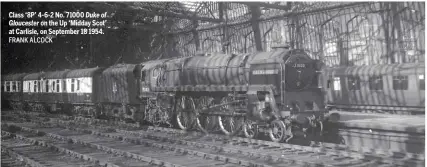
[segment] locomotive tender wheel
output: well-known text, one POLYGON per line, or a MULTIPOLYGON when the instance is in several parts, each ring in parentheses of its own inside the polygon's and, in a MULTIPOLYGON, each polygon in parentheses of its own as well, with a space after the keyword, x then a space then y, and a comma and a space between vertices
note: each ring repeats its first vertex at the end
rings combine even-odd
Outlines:
POLYGON ((243 132, 245 137, 252 139, 258 136, 259 132, 258 125, 254 124, 256 123, 250 120, 246 120, 243 126, 243 132))
POLYGON ((274 142, 280 142, 284 140, 286 133, 286 127, 283 121, 279 120, 275 120, 270 123, 270 127, 268 132, 270 139, 274 142))
MULTIPOLYGON (((218 124, 222 132, 227 135, 230 135, 240 130, 241 128, 239 124, 239 122, 243 123, 241 118, 229 116, 218 116, 218 124)), ((234 110, 231 104, 228 104, 221 107, 220 108, 221 112, 228 113, 234 113, 234 110)), ((230 103, 232 101, 232 97, 228 96, 222 98, 220 104, 230 103)))
POLYGON ((178 100, 176 104, 177 106, 177 112, 176 119, 178 127, 183 130, 189 130, 193 126, 195 114, 194 116, 194 102, 192 99, 183 96, 180 100, 178 100))

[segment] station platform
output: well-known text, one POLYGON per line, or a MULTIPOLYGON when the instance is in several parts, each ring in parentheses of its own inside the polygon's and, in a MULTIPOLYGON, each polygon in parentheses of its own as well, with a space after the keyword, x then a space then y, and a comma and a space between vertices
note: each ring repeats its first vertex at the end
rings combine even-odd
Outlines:
POLYGON ((339 132, 345 141, 347 145, 364 148, 380 148, 384 150, 421 154, 425 154, 424 146, 425 140, 425 115, 418 115, 414 116, 377 114, 355 113, 336 112, 340 114, 341 118, 339 122, 339 132))
POLYGON ((340 122, 341 125, 346 127, 353 128, 371 129, 389 131, 400 131, 410 133, 410 132, 415 133, 425 133, 425 116, 423 115, 410 116, 400 115, 387 115, 375 114, 353 113, 347 113, 339 112, 341 117, 340 122))

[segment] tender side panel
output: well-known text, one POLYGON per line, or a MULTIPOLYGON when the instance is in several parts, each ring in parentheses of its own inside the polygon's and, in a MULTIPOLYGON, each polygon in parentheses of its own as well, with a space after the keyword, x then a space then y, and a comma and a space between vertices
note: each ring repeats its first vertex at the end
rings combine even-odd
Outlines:
POLYGON ((99 83, 100 89, 99 95, 98 99, 102 102, 107 103, 126 103, 126 104, 130 103, 134 104, 137 103, 137 81, 134 74, 135 65, 126 65, 119 67, 113 67, 105 70, 101 75, 101 82, 99 83))

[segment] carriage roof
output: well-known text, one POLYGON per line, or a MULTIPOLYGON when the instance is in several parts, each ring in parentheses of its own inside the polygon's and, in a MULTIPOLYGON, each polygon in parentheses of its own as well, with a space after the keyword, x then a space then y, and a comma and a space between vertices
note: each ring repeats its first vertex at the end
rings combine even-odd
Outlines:
POLYGON ((17 81, 21 80, 27 75, 29 74, 26 73, 20 73, 16 74, 11 74, 3 76, 2 77, 2 81, 17 81))
POLYGON ((72 70, 67 73, 65 77, 67 78, 71 78, 88 77, 93 77, 95 74, 97 72, 103 69, 104 68, 96 67, 94 68, 80 69, 72 70))
POLYGON ((378 75, 401 75, 420 74, 424 74, 425 72, 425 67, 424 63, 404 63, 402 64, 385 64, 367 65, 361 66, 343 67, 339 67, 329 68, 325 69, 325 74, 332 75, 348 75, 352 76, 361 75, 369 76, 378 75))

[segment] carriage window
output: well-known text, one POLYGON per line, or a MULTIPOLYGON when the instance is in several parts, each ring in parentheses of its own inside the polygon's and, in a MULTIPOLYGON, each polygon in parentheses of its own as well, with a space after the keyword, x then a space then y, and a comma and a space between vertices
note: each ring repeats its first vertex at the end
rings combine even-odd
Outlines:
POLYGON ((63 88, 63 92, 66 92, 66 80, 65 79, 61 81, 64 81, 62 82, 63 88))
POLYGON ((334 82, 333 87, 334 85, 334 90, 341 90, 340 77, 334 77, 334 82))
POLYGON ((75 90, 80 90, 80 81, 81 80, 77 79, 77 89, 75 90))
POLYGON ((28 88, 28 92, 31 92, 31 82, 27 82, 28 88))
POLYGON ((383 88, 383 81, 381 76, 373 76, 375 77, 370 77, 369 80, 369 89, 372 90, 382 90, 383 88))
POLYGON ((40 92, 44 92, 44 85, 45 87, 44 82, 45 81, 41 80, 39 82, 38 80, 39 86, 40 84, 38 91, 40 92))
POLYGON ((419 77, 419 82, 420 86, 419 86, 421 90, 425 90, 425 82, 424 75, 419 75, 418 79, 419 77))
POLYGON ((359 90, 360 88, 360 78, 357 76, 351 76, 347 78, 348 84, 349 91, 350 90, 359 90))
POLYGON ((52 91, 52 92, 56 92, 56 88, 55 90, 56 86, 56 81, 52 81, 52 89, 51 87, 52 91))
POLYGON ((408 88, 408 77, 406 76, 394 76, 393 79, 393 89, 396 90, 407 90, 408 88))
POLYGON ((16 81, 17 88, 16 91, 18 92, 22 91, 20 89, 20 81, 16 81))
POLYGON ((41 92, 41 82, 39 81, 37 81, 38 85, 37 83, 37 92, 41 92))
POLYGON ((45 91, 48 92, 49 92, 49 80, 46 80, 45 83, 45 91))
POLYGON ((12 81, 11 80, 12 87, 11 92, 15 92, 16 90, 16 82, 12 81))
POLYGON ((40 85, 39 92, 44 92, 45 90, 44 89, 45 85, 45 81, 44 80, 40 80, 39 83, 40 85))
POLYGON ((33 81, 33 92, 38 92, 36 90, 37 86, 37 82, 35 81, 33 81))
POLYGON ((6 90, 6 92, 10 92, 10 82, 8 81, 5 82, 6 88, 5 92, 6 90))
POLYGON ((74 92, 75 79, 71 79, 71 92, 74 92))
POLYGON ((56 86, 56 92, 60 92, 60 80, 57 80, 56 83, 57 83, 56 86))
POLYGON ((12 90, 13 88, 13 92, 18 92, 17 88, 18 90, 17 85, 17 81, 12 81, 13 86, 12 90))

